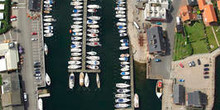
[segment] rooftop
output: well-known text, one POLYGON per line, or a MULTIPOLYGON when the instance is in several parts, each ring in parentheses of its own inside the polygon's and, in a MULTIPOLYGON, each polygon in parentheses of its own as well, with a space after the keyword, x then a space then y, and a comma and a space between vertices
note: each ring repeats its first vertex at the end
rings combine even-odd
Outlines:
POLYGON ((194 15, 193 10, 193 8, 191 6, 185 5, 181 7, 180 8, 180 16, 182 21, 184 22, 190 20, 196 19, 197 18, 197 14, 195 13, 194 15))
POLYGON ((204 6, 203 19, 205 25, 206 23, 206 26, 213 22, 217 22, 217 19, 216 14, 214 8, 212 4, 208 4, 204 6))
POLYGON ((204 0, 197 0, 198 4, 200 10, 203 10, 204 6, 206 5, 206 1, 204 0))

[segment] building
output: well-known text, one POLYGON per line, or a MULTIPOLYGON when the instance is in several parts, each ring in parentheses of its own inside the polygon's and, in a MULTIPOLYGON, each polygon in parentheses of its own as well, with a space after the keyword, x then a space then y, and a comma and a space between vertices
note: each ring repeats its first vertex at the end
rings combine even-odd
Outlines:
POLYGON ((162 27, 151 27, 151 28, 147 30, 147 34, 148 48, 150 54, 159 55, 164 55, 165 53, 165 41, 163 37, 163 32, 162 27))
POLYGON ((22 103, 21 92, 19 78, 17 73, 13 73, 11 74, 2 74, 2 87, 1 85, 2 92, 1 90, 2 94, 1 96, 2 102, 2 104, 3 110, 24 110, 24 107, 22 103))
POLYGON ((187 0, 187 4, 190 6, 194 6, 198 5, 197 0, 187 0))
POLYGON ((173 86, 173 100, 174 104, 181 105, 185 104, 185 89, 182 85, 176 84, 173 86))
POLYGON ((191 92, 187 94, 187 100, 188 98, 187 102, 187 106, 197 108, 201 108, 205 105, 207 104, 207 95, 204 94, 199 91, 193 91, 195 92, 191 92))
POLYGON ((208 4, 204 6, 204 11, 202 15, 203 15, 203 21, 206 26, 209 26, 214 24, 218 21, 217 20, 216 14, 214 8, 212 4, 208 4))
POLYGON ((217 3, 218 10, 220 10, 220 0, 218 0, 217 3))
POLYGON ((191 21, 198 19, 197 18, 197 14, 195 13, 193 13, 193 8, 191 6, 185 5, 181 7, 180 8, 180 15, 182 22, 191 21))
POLYGON ((0 72, 10 71, 17 70, 18 68, 19 57, 17 48, 17 44, 15 43, 4 43, 0 44, 0 72))
POLYGON ((28 7, 28 9, 31 11, 38 11, 36 12, 40 11, 41 7, 41 0, 29 0, 28 4, 29 2, 28 7))
POLYGON ((0 4, 0 10, 4 10, 5 8, 5 4, 0 4))
POLYGON ((203 10, 204 6, 206 5, 206 1, 204 0, 197 0, 198 4, 200 10, 203 10))
POLYGON ((0 20, 3 20, 4 18, 4 13, 0 12, 0 20))

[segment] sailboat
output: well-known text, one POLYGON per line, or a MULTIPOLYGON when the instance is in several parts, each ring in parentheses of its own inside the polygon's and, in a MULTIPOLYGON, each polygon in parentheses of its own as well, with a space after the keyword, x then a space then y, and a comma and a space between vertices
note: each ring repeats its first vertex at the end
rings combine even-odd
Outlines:
POLYGON ((134 106, 135 108, 139 108, 139 99, 138 94, 135 93, 134 98, 134 106))
POLYGON ((96 79, 97 87, 100 88, 100 80, 98 72, 96 75, 96 79))
POLYGON ((46 72, 45 80, 47 85, 49 86, 51 84, 51 80, 48 74, 46 72))
POLYGON ((86 73, 84 81, 85 85, 85 87, 89 87, 89 78, 88 73, 86 73))
POLYGON ((80 86, 83 86, 84 84, 84 74, 85 73, 81 72, 79 78, 79 82, 80 86))
POLYGON ((72 89, 73 89, 75 81, 75 78, 74 73, 71 73, 69 77, 69 88, 72 89))

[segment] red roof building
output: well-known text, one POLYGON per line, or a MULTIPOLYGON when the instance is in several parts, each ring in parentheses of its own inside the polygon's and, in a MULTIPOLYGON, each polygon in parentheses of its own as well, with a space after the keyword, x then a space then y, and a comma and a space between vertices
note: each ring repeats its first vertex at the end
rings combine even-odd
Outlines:
POLYGON ((196 13, 194 14, 193 12, 193 8, 191 6, 185 5, 181 7, 180 10, 180 15, 182 22, 193 20, 197 19, 197 14, 196 13))
POLYGON ((212 24, 212 23, 216 23, 217 21, 216 13, 215 12, 214 8, 212 4, 208 4, 204 6, 203 19, 205 25, 208 26, 212 24))
POLYGON ((205 0, 197 0, 198 4, 200 10, 203 10, 205 5, 206 5, 206 4, 205 0))

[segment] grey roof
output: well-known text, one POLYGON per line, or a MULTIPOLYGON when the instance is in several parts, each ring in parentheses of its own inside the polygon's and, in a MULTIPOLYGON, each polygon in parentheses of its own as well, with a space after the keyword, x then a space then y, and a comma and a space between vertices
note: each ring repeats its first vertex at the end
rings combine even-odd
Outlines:
POLYGON ((182 85, 176 84, 175 84, 173 88, 174 92, 173 90, 173 102, 176 104, 185 104, 185 89, 182 85))
POLYGON ((29 0, 29 4, 28 7, 30 11, 40 11, 41 5, 41 0, 29 0))
POLYGON ((188 106, 197 107, 202 107, 201 101, 201 97, 200 93, 202 92, 199 91, 193 91, 195 92, 188 93, 188 106))
POLYGON ((151 28, 147 30, 147 37, 149 49, 149 53, 160 52, 164 50, 165 50, 165 48, 164 44, 165 44, 163 36, 163 32, 162 27, 151 27, 151 28))

